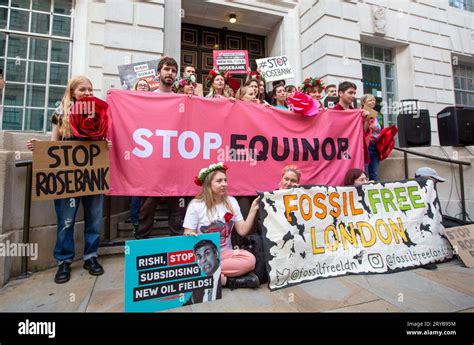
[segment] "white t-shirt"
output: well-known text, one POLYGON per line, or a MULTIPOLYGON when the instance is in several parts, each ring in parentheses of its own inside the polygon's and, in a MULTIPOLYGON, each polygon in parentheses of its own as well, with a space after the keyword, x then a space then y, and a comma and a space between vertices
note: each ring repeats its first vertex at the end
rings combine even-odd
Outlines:
POLYGON ((196 230, 200 234, 216 232, 220 232, 220 239, 221 251, 232 249, 231 240, 231 232, 235 222, 243 220, 239 205, 234 197, 229 196, 228 198, 233 209, 234 213, 232 219, 228 222, 226 222, 224 217, 227 212, 231 213, 231 211, 226 209, 225 205, 223 203, 216 205, 211 215, 211 219, 209 219, 204 201, 194 199, 188 206, 185 217, 183 227, 186 229, 191 229, 196 230))

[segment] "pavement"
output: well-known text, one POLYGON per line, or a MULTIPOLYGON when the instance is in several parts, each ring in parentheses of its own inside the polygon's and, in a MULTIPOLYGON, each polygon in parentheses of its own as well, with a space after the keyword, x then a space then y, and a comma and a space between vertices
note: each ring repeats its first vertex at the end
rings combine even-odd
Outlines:
MULTIPOLYGON (((241 289, 231 291, 224 288, 221 300, 173 309, 164 312, 474 312, 474 269, 467 268, 457 259, 437 265, 437 270, 428 270, 421 268, 390 274, 352 275, 317 280, 271 292, 266 284, 255 290, 241 289)), ((99 257, 99 261, 103 265, 105 272, 102 276, 91 276, 82 267, 82 261, 73 262, 71 281, 60 285, 54 283, 55 268, 38 272, 25 279, 13 279, 0 290, 0 312, 124 312, 124 255, 108 255, 99 257)))

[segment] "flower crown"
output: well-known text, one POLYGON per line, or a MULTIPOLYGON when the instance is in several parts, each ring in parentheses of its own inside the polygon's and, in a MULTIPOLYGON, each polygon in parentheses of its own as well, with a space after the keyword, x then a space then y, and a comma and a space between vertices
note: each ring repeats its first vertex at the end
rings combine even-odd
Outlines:
POLYGON ((216 76, 221 75, 224 79, 225 83, 228 83, 230 79, 230 75, 228 70, 218 70, 212 69, 206 77, 207 86, 210 87, 212 82, 216 76))
POLYGON ((193 83, 191 84, 196 84, 196 77, 193 75, 189 75, 191 76, 188 76, 179 80, 178 82, 178 86, 181 87, 185 87, 183 86, 193 83))
POLYGON ((207 175, 212 172, 218 170, 222 170, 227 171, 228 169, 227 165, 226 165, 222 162, 221 162, 209 165, 209 167, 201 169, 199 172, 198 176, 195 177, 194 181, 196 185, 201 186, 202 186, 207 175))
POLYGON ((265 79, 260 72, 256 71, 249 71, 251 72, 247 73, 249 75, 251 79, 255 79, 259 81, 264 81, 265 83, 265 79))
POLYGON ((309 78, 306 78, 300 87, 300 89, 302 92, 306 92, 306 90, 312 87, 319 86, 324 90, 325 88, 324 83, 321 79, 314 77, 316 78, 312 78, 308 77, 309 78))

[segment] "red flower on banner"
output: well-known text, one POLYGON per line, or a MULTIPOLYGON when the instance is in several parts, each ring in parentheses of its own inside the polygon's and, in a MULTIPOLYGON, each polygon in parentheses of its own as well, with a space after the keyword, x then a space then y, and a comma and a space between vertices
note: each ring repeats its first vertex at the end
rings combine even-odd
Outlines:
POLYGON ((227 223, 233 218, 233 214, 229 212, 227 212, 224 216, 224 218, 227 223))
POLYGON ((297 91, 293 96, 288 98, 288 103, 293 111, 300 114, 307 116, 314 116, 318 114, 320 110, 319 102, 315 102, 308 94, 297 91))
POLYGON ((106 102, 98 98, 92 96, 82 98, 74 103, 71 108, 70 119, 71 131, 74 136, 78 138, 88 138, 94 140, 102 140, 106 138, 109 126, 109 118, 107 113, 108 105, 106 102))

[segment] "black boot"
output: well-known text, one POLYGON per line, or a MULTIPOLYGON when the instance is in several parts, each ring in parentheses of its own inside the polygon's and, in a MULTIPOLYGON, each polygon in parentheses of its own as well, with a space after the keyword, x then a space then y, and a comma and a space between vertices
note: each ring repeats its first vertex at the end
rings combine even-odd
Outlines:
POLYGON ((237 277, 227 277, 227 281, 225 286, 232 290, 239 288, 258 288, 260 285, 259 279, 255 273, 251 272, 243 276, 237 277))
POLYGON ((60 284, 65 283, 70 280, 70 275, 71 271, 70 264, 69 262, 63 262, 58 266, 58 270, 56 274, 54 279, 57 284, 60 284))
POLYGON ((99 264, 96 257, 91 257, 90 259, 86 260, 85 261, 83 267, 85 269, 89 271, 89 274, 96 276, 101 275, 104 273, 103 267, 99 264))

